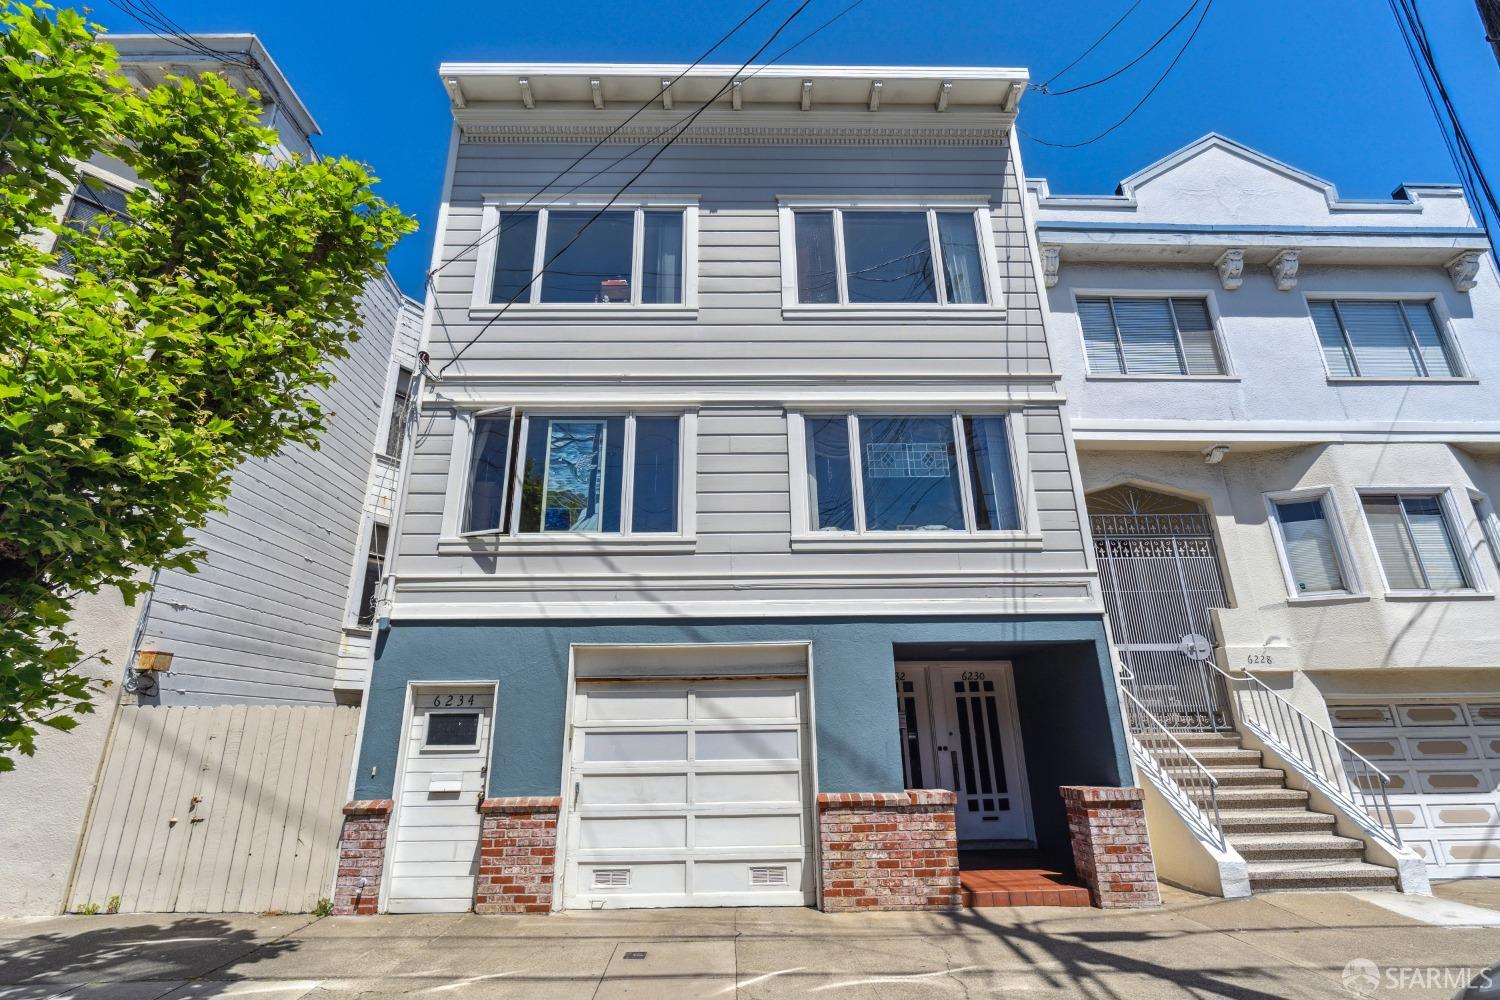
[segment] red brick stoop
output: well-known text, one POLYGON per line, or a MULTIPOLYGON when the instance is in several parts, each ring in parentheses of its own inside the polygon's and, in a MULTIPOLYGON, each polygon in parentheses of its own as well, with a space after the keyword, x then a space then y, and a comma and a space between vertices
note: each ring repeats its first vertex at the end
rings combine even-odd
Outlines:
POLYGON ((822 908, 826 911, 949 909, 959 906, 958 860, 954 810, 955 793, 942 790, 911 790, 895 793, 820 793, 818 799, 822 878, 822 908))
POLYGON ((332 914, 337 915, 369 915, 377 912, 381 879, 390 817, 394 804, 391 799, 351 801, 342 808, 344 818, 340 836, 338 866, 334 888, 332 914))
POLYGON ((474 912, 484 914, 549 913, 552 907, 560 797, 524 796, 486 799, 477 807, 482 816, 479 867, 475 890, 474 912))
POLYGON ((1142 789, 1133 787, 1061 786, 1060 790, 1066 809, 1075 865, 1078 875, 1088 886, 1095 905, 1101 908, 1145 908, 1161 905, 1153 858, 1147 832, 1142 789))

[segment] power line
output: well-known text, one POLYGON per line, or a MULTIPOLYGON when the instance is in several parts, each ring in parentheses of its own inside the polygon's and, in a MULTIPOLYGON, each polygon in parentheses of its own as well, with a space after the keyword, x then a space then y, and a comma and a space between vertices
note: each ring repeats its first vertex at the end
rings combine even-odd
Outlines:
POLYGON ((244 68, 253 68, 253 61, 242 54, 215 49, 201 41, 168 16, 151 0, 109 0, 112 6, 142 26, 150 33, 185 51, 244 68))
POLYGON ((725 82, 720 88, 682 123, 680 128, 669 138, 625 184, 620 186, 604 205, 593 214, 574 236, 546 261, 540 269, 507 300, 496 314, 447 361, 439 371, 440 376, 483 336, 534 283, 625 193, 691 126, 693 122, 720 98, 747 67, 753 63, 810 4, 813 0, 804 0, 781 22, 775 30, 725 82))
MULTIPOLYGON (((1183 57, 1199 32, 1209 12, 1212 8, 1214 0, 1205 0, 1200 15, 1181 47, 1171 61, 1150 88, 1125 115, 1101 132, 1085 140, 1071 143, 1061 143, 1042 139, 1017 126, 1017 130, 1025 136, 1038 144, 1055 148, 1074 149, 1089 145, 1106 137, 1128 122, 1147 102, 1155 94, 1183 57)), ((1201 0, 1195 0, 1195 8, 1201 0)))
POLYGON ((1055 91, 1038 88, 1045 96, 1064 96, 1090 89, 1112 80, 1136 66, 1175 33, 1177 29, 1198 7, 1202 0, 1192 0, 1187 9, 1149 46, 1126 64, 1106 75, 1090 82, 1061 90, 1055 91))
POLYGON ((1077 57, 1046 80, 1032 88, 1038 92, 1047 93, 1050 85, 1077 65, 1109 37, 1140 5, 1141 0, 1136 1, 1102 34, 1077 57))

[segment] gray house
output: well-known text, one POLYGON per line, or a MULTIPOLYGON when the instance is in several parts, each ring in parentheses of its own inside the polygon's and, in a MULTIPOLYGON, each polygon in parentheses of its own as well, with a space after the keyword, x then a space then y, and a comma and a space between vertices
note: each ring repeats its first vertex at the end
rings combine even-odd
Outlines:
MULTIPOLYGON (((1106 799, 1131 824, 1130 770, 1079 482, 1042 320, 1038 267, 1011 130, 1027 77, 1023 70, 790 67, 454 64, 440 69, 455 115, 424 335, 432 373, 421 381, 361 736, 336 904, 346 912, 704 905, 941 906, 957 902, 959 849, 1073 850, 1085 879, 1096 873, 1083 818, 1071 843, 1063 785, 1080 813, 1106 799)), ((1150 870, 1142 826, 1131 875, 1150 870)))
MULTIPOLYGON (((99 699, 98 712, 71 734, 53 734, 0 785, 0 857, 0 915, 54 913, 119 896, 123 911, 311 909, 328 890, 364 675, 395 471, 415 353, 420 311, 386 274, 362 294, 359 339, 332 369, 336 380, 318 399, 330 419, 318 449, 295 447, 238 468, 225 509, 192 536, 207 554, 197 574, 166 570, 153 578, 151 594, 129 608, 113 590, 79 599, 74 620, 86 652, 106 655, 83 666, 112 685, 99 699), (135 669, 171 658, 166 672, 135 669)), ((257 38, 251 35, 205 35, 197 40, 214 55, 189 52, 155 35, 117 35, 108 39, 120 51, 123 73, 141 88, 156 86, 166 75, 189 76, 212 70, 259 94, 286 156, 310 157, 317 125, 257 38)), ((123 209, 123 193, 138 183, 125 165, 102 157, 82 165, 83 181, 57 212, 63 222, 123 209)))

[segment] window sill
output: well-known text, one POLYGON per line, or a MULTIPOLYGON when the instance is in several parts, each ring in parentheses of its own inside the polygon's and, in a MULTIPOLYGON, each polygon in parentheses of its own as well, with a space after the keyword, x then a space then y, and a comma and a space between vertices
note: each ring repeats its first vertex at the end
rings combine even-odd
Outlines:
POLYGON ((440 539, 437 544, 439 554, 448 555, 598 554, 621 553, 654 554, 692 554, 696 548, 696 538, 689 536, 634 536, 558 535, 519 536, 482 535, 480 536, 440 539))
POLYGON ((1366 593, 1329 593, 1325 594, 1299 595, 1287 597, 1286 604, 1293 606, 1314 606, 1366 602, 1370 600, 1370 595, 1366 593))
POLYGON ((1344 377, 1329 376, 1327 382, 1331 385, 1358 385, 1362 384, 1379 385, 1413 385, 1436 384, 1444 385, 1465 384, 1479 384, 1480 380, 1474 377, 1344 377))
POLYGON ((372 637, 374 633, 374 629, 373 625, 369 626, 357 625, 345 625, 342 630, 343 634, 347 636, 361 638, 368 638, 372 637))
POLYGON ((1156 382, 1160 381, 1181 382, 1212 382, 1237 383, 1242 381, 1241 377, 1236 375, 1186 375, 1164 374, 1130 374, 1090 373, 1085 376, 1087 381, 1141 381, 1156 382))
POLYGON ((1493 592, 1468 590, 1457 590, 1453 591, 1387 591, 1384 596, 1387 601, 1424 601, 1447 600, 1462 600, 1473 601, 1492 600, 1496 597, 1493 592))
POLYGON ((791 541, 792 551, 823 552, 871 551, 888 551, 895 549, 914 551, 1040 551, 1043 546, 1042 536, 1015 532, 980 535, 963 532, 914 532, 858 534, 838 532, 793 535, 791 541))
MULTIPOLYGON (((562 320, 575 321, 586 319, 614 322, 690 321, 698 319, 698 307, 692 306, 573 305, 518 304, 503 310, 505 315, 527 320, 562 320)), ((502 309, 498 306, 479 306, 469 308, 470 320, 484 320, 493 319, 501 315, 502 309)))
POLYGON ((1004 320, 1006 308, 990 306, 914 306, 898 305, 885 308, 867 305, 782 305, 782 319, 796 321, 830 320, 843 321, 870 321, 874 320, 897 321, 921 320, 926 321, 939 320, 957 322, 992 321, 1004 320))

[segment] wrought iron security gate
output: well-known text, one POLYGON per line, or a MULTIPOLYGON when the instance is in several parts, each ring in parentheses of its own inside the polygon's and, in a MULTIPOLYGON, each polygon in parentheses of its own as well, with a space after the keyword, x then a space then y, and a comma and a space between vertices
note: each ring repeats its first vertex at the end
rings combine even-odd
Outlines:
POLYGON ((1208 513, 1125 513, 1090 515, 1105 607, 1111 622, 1116 647, 1127 671, 1124 682, 1146 710, 1170 728, 1180 730, 1216 730, 1229 726, 1228 701, 1220 676, 1205 663, 1215 644, 1209 608, 1228 606, 1208 513))

